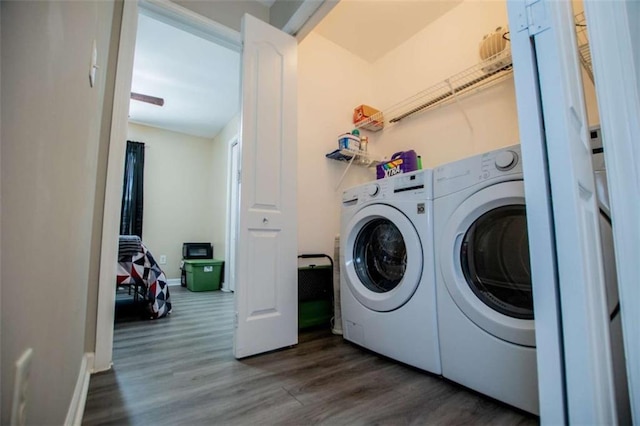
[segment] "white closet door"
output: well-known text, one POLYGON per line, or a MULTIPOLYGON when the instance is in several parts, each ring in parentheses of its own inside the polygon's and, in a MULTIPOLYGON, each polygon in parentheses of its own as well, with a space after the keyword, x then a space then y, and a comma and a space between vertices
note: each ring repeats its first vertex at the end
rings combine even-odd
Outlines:
POLYGON ((640 287, 637 280, 640 275, 640 219, 640 142, 640 2, 635 1, 603 2, 599 0, 585 0, 585 7, 593 64, 598 105, 602 129, 611 206, 620 300, 620 313, 622 320, 629 391, 633 419, 636 425, 640 423, 640 308, 640 287))
POLYGON ((537 259, 532 266, 537 341, 539 358, 541 419, 544 423, 600 424, 615 424, 617 420, 615 409, 610 351, 602 349, 610 347, 608 318, 598 222, 598 213, 584 100, 571 3, 548 0, 535 1, 514 0, 509 3, 509 17, 512 34, 520 130, 523 146, 525 189, 528 213, 532 259, 537 259), (555 377, 544 373, 547 366, 551 368, 555 377))
POLYGON ((297 42, 293 37, 249 15, 244 15, 243 22, 242 88, 242 116, 240 146, 240 209, 238 221, 238 241, 235 260, 236 296, 236 326, 234 340, 234 356, 240 358, 296 344, 297 340, 297 260, 296 153, 297 103, 296 81, 297 61, 297 42))

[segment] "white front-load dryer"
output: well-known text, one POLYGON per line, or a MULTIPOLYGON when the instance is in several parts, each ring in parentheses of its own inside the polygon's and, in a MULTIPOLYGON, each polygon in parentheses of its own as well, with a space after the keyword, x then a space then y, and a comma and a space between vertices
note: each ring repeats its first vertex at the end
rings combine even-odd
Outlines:
POLYGON ((384 179, 344 191, 342 203, 340 266, 341 303, 344 339, 382 355, 435 374, 441 374, 438 338, 433 260, 432 215, 432 170, 421 170, 384 179))
POLYGON ((538 393, 534 319, 523 180, 520 147, 516 145, 444 165, 434 170, 434 228, 437 304, 442 370, 444 377, 499 400, 538 415, 538 393))

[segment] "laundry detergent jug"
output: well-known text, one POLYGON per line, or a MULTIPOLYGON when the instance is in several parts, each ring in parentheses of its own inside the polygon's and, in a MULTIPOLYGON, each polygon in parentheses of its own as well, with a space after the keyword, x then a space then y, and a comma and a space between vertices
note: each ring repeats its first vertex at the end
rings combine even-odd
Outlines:
POLYGON ((377 179, 380 179, 393 176, 397 174, 418 170, 418 156, 414 150, 408 150, 394 153, 390 160, 376 166, 376 171, 377 179))

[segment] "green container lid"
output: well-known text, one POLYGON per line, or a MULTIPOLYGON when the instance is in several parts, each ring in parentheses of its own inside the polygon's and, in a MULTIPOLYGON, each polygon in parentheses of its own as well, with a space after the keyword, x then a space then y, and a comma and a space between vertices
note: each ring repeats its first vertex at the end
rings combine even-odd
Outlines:
POLYGON ((184 264, 187 265, 217 265, 222 263, 225 261, 218 259, 194 259, 190 260, 184 260, 184 264))

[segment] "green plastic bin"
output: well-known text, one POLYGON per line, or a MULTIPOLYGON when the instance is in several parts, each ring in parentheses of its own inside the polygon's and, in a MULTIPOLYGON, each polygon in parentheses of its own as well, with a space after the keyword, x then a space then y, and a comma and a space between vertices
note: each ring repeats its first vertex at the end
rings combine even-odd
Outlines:
POLYGON ((330 322, 333 315, 333 261, 328 255, 320 254, 304 254, 297 257, 302 259, 325 258, 330 263, 326 265, 312 265, 298 268, 298 328, 302 329, 319 326, 330 326, 330 322))
POLYGON ((197 260, 184 260, 184 266, 186 273, 186 285, 188 290, 196 292, 203 291, 212 291, 220 289, 220 285, 222 269, 224 264, 224 260, 208 259, 199 259, 197 260))

